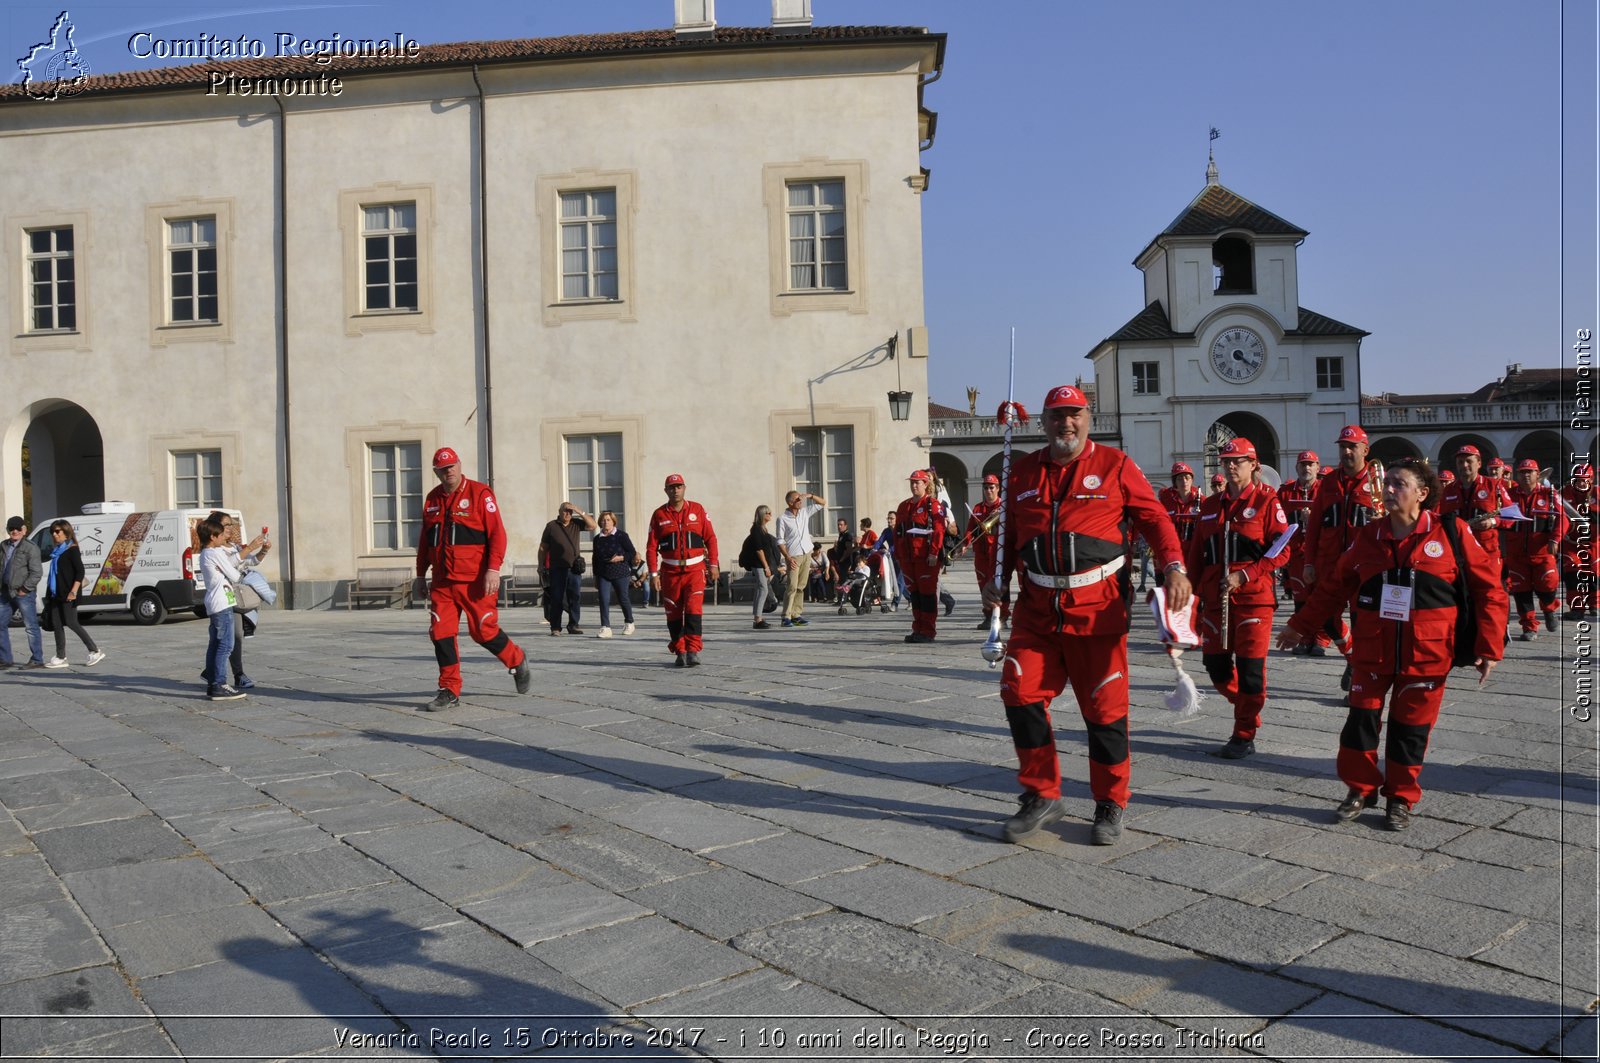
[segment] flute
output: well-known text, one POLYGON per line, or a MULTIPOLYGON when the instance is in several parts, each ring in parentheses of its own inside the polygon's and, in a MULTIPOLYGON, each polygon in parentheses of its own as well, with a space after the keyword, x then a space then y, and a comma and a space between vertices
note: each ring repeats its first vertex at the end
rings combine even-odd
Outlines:
POLYGON ((1221 645, 1224 652, 1229 652, 1230 603, 1231 595, 1229 583, 1232 553, 1228 522, 1224 520, 1221 525, 1222 544, 1219 553, 1221 557, 1220 598, 1221 616, 1221 645))

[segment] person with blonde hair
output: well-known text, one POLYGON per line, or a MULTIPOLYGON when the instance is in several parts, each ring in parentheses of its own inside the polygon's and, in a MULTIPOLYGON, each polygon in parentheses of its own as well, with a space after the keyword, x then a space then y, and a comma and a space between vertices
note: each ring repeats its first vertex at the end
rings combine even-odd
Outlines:
POLYGON ((772 589, 772 581, 787 571, 782 552, 775 537, 767 528, 772 519, 772 508, 766 505, 758 505, 755 510, 750 531, 741 547, 739 559, 740 566, 753 573, 756 583, 753 599, 753 629, 763 630, 771 626, 764 620, 764 614, 775 611, 778 606, 778 600, 772 589))

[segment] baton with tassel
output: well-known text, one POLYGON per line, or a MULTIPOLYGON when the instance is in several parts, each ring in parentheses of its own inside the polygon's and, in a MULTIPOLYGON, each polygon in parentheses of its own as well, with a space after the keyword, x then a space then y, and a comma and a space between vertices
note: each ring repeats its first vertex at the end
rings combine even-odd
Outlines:
MULTIPOLYGON (((998 503, 999 519, 995 559, 994 586, 999 597, 1003 599, 1005 594, 1004 559, 1006 536, 1006 520, 1009 507, 1009 475, 1011 464, 1013 426, 1017 423, 1026 423, 1029 415, 1014 399, 1015 365, 1015 327, 1011 331, 1007 400, 998 409, 997 418, 1003 426, 1003 452, 1000 495, 998 503)), ((1005 647, 1000 638, 1001 626, 1001 609, 998 602, 990 619, 990 631, 981 651, 984 660, 994 669, 1003 660, 1005 647)))

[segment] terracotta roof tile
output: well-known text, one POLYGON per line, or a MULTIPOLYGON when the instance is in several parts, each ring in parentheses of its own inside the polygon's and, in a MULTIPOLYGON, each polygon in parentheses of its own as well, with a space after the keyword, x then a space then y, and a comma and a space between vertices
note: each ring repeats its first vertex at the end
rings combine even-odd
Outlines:
POLYGON ((973 416, 968 410, 951 407, 930 400, 928 404, 928 412, 930 419, 952 419, 956 418, 967 419, 973 416))
MULTIPOLYGON (((864 26, 814 26, 803 32, 778 32, 769 27, 718 27, 711 37, 679 37, 671 28, 614 33, 421 45, 415 59, 407 55, 364 58, 335 55, 325 66, 308 57, 221 60, 92 76, 74 97, 158 90, 208 85, 211 71, 222 70, 241 78, 341 76, 489 64, 634 54, 734 50, 757 46, 787 47, 802 44, 943 38, 920 27, 864 26)), ((28 99, 21 84, 0 85, 0 103, 28 99)))

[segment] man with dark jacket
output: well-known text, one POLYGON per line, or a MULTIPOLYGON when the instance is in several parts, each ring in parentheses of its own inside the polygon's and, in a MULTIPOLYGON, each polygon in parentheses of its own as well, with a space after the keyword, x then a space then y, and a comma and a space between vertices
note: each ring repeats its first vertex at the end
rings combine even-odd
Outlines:
POLYGON ((11 516, 7 522, 7 538, 0 547, 0 671, 14 666, 10 640, 9 626, 14 613, 21 611, 30 653, 29 661, 20 667, 28 669, 43 668, 42 637, 37 612, 35 592, 43 573, 40 551, 27 537, 28 527, 21 516, 11 516))
POLYGON ((581 578, 584 568, 580 535, 585 530, 593 532, 598 526, 594 517, 581 511, 572 502, 562 502, 557 517, 545 526, 538 550, 538 563, 543 571, 545 615, 553 637, 562 634, 562 617, 564 611, 568 618, 567 631, 574 636, 584 634, 579 625, 581 578))

